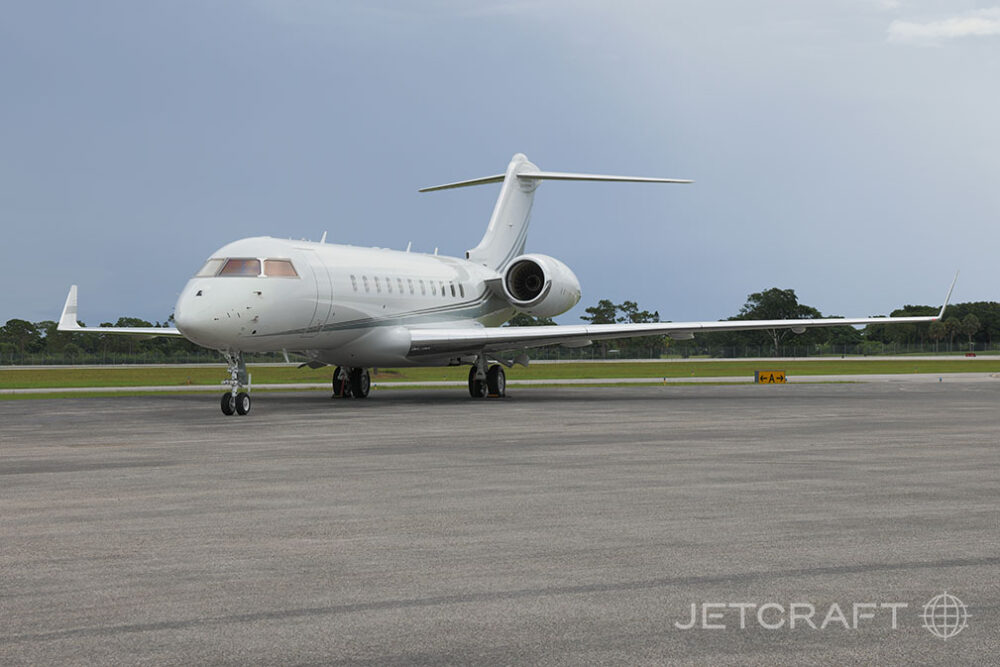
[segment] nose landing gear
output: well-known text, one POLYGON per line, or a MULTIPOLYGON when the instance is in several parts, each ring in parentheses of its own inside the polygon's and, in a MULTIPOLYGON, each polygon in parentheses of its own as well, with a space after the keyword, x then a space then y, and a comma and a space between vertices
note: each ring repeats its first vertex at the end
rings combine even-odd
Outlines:
POLYGON ((234 414, 247 415, 251 410, 251 401, 248 391, 242 391, 245 386, 249 391, 250 379, 242 356, 238 353, 224 353, 228 366, 230 377, 221 383, 231 388, 222 395, 220 404, 222 413, 228 416, 234 414))

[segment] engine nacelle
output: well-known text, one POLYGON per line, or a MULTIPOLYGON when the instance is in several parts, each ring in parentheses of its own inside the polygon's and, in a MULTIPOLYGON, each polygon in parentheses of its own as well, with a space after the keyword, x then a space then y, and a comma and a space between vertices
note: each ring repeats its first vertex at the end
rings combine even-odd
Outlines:
POLYGON ((509 303, 519 311, 537 317, 552 317, 565 312, 578 303, 581 297, 581 289, 578 279, 569 267, 560 261, 548 256, 539 254, 526 254, 514 258, 508 265, 503 274, 502 281, 503 292, 509 303))

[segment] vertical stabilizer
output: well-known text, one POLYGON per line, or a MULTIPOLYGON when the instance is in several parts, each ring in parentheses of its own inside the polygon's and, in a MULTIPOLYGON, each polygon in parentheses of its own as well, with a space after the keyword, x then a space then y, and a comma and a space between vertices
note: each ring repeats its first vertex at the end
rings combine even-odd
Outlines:
POLYGON ((541 171, 522 154, 518 153, 512 159, 505 173, 479 178, 423 188, 419 192, 434 191, 502 182, 502 186, 485 234, 477 246, 466 253, 467 259, 494 269, 501 270, 515 257, 523 253, 525 245, 535 189, 542 180, 639 182, 648 183, 691 183, 688 179, 678 179, 541 171))
POLYGON ((490 219, 486 232, 477 246, 467 252, 467 258, 471 261, 498 270, 502 268, 512 259, 524 251, 535 189, 540 181, 530 178, 516 178, 520 174, 536 173, 540 170, 523 155, 519 153, 514 156, 509 164, 503 179, 501 190, 490 219))

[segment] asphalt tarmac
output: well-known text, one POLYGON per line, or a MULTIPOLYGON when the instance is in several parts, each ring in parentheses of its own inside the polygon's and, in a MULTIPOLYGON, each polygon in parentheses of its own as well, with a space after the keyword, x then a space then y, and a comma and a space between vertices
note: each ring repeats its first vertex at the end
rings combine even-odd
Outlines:
POLYGON ((754 386, 670 386, 595 388, 513 388, 508 399, 473 401, 459 389, 375 391, 369 400, 331 401, 325 392, 258 394, 250 417, 223 417, 213 396, 185 395, 0 401, 0 664, 370 663, 375 664, 841 664, 862 663, 988 664, 1000 653, 1000 382, 949 382, 754 386), (945 591, 949 601, 924 620, 924 604, 945 591))

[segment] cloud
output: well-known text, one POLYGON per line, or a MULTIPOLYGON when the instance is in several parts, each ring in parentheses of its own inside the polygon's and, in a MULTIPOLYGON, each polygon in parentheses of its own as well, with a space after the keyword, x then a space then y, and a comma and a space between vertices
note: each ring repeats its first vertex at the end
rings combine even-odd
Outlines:
POLYGON ((961 15, 941 20, 922 23, 899 20, 893 21, 888 28, 888 41, 892 42, 931 46, 937 45, 946 40, 975 36, 1000 36, 1000 7, 995 7, 967 12, 961 15))

